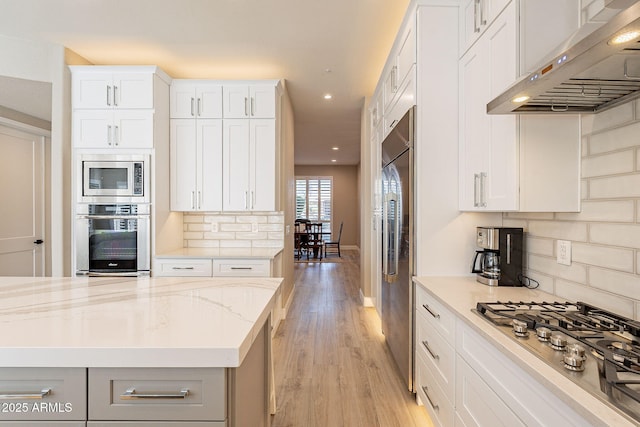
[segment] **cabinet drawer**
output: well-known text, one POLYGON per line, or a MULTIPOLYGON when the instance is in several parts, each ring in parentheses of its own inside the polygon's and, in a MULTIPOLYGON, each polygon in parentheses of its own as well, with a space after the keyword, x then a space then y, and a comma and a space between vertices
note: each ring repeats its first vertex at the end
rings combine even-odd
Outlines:
POLYGON ((213 276, 231 276, 244 277, 248 276, 265 277, 271 277, 271 262, 267 259, 259 259, 255 260, 245 259, 213 259, 213 276))
POLYGON ((455 317, 452 312, 439 302, 420 285, 416 284, 416 311, 424 315, 429 324, 438 331, 447 342, 453 346, 455 345, 455 317))
POLYGON ((156 259, 152 273, 157 277, 182 277, 186 276, 191 277, 210 277, 212 274, 212 261, 209 259, 156 259))
POLYGON ((90 420, 126 420, 165 421, 181 420, 222 421, 226 420, 226 377, 224 368, 208 369, 176 368, 89 368, 89 406, 88 415, 90 420))
POLYGON ((447 399, 446 394, 440 387, 432 373, 427 367, 427 361, 419 354, 416 359, 416 382, 417 398, 424 404, 425 408, 434 422, 434 425, 442 427, 453 426, 455 413, 452 402, 447 399))
POLYGON ((454 349, 440 334, 430 327, 425 317, 421 312, 416 317, 416 344, 415 342, 416 353, 421 354, 430 366, 433 374, 450 401, 454 401, 455 391, 455 353, 454 349))
POLYGON ((9 396, 0 399, 0 421, 37 420, 43 421, 64 420, 85 420, 87 411, 86 402, 86 369, 80 368, 0 368, 0 394, 9 396))

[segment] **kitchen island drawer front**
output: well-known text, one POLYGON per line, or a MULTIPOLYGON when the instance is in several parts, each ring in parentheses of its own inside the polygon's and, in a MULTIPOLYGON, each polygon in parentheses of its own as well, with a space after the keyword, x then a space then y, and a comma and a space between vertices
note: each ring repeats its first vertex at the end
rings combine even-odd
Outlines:
POLYGON ((416 360, 416 373, 415 371, 417 399, 422 403, 432 419, 435 426, 444 427, 453 426, 455 413, 453 403, 447 397, 445 392, 439 385, 434 375, 427 367, 428 363, 422 355, 418 354, 416 360))
POLYGON ((454 314, 439 302, 420 285, 416 283, 416 311, 423 314, 429 323, 433 327, 453 346, 455 345, 455 318, 454 314))
POLYGON ((227 426, 225 421, 204 421, 200 422, 194 421, 190 421, 186 423, 181 421, 172 421, 164 422, 126 421, 89 421, 86 425, 89 427, 186 427, 225 427, 227 426))
POLYGON ((222 421, 226 420, 226 376, 224 368, 99 368, 89 368, 89 420, 118 420, 171 421, 175 420, 222 421))
POLYGON ((211 277, 212 273, 212 264, 211 259, 186 259, 156 259, 152 273, 157 277, 211 277))
POLYGON ((429 365, 440 385, 447 395, 450 401, 454 400, 455 393, 454 389, 455 385, 455 350, 441 335, 431 328, 422 313, 418 313, 416 320, 416 340, 415 347, 418 354, 423 356, 429 365))
POLYGON ((80 368, 0 368, 0 421, 10 421, 10 425, 18 425, 15 421, 23 420, 28 421, 47 421, 45 425, 54 420, 85 420, 87 412, 86 399, 86 386, 87 382, 86 369, 80 368))
POLYGON ((271 277, 271 261, 267 259, 213 259, 213 277, 220 277, 228 276, 243 277, 252 276, 255 277, 271 277))

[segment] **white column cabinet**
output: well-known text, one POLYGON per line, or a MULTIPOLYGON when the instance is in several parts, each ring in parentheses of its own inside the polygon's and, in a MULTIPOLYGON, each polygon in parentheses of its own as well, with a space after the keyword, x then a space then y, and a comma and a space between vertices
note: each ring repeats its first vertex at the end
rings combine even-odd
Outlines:
POLYGON ((222 211, 222 119, 203 119, 199 120, 183 119, 171 119, 170 139, 171 179, 171 210, 180 211, 222 211))
POLYGON ((223 211, 271 211, 275 209, 276 157, 276 141, 275 120, 268 119, 245 120, 241 119, 225 119, 223 126, 223 211))
POLYGON ((183 80, 173 80, 170 92, 170 118, 198 118, 202 119, 211 118, 222 118, 222 85, 217 82, 183 80))
POLYGON ((251 85, 225 85, 223 87, 223 118, 275 118, 276 110, 276 89, 274 85, 263 85, 259 84, 251 85))
POLYGON ((461 4, 460 25, 459 23, 460 33, 460 56, 478 39, 511 0, 463 0, 461 4))
MULTIPOLYGON (((579 0, 511 0, 503 10, 497 1, 490 8, 501 12, 459 60, 459 209, 463 211, 578 211, 580 202, 579 173, 580 151, 580 123, 577 115, 548 116, 486 115, 486 104, 517 80, 523 73, 563 40, 579 23, 579 0), (553 21, 550 31, 541 35, 533 29, 553 21), (543 116, 548 123, 539 128, 543 116), (543 179, 536 178, 543 169, 543 179)), ((468 12, 463 6, 460 13, 462 22, 468 12)))

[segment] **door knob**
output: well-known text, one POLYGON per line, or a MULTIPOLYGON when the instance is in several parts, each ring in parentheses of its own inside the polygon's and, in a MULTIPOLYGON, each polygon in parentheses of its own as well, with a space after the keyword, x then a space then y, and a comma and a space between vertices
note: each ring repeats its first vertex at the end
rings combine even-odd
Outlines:
POLYGON ((38 244, 38 245, 43 243, 45 242, 41 239, 38 239, 32 243, 37 244, 38 244))

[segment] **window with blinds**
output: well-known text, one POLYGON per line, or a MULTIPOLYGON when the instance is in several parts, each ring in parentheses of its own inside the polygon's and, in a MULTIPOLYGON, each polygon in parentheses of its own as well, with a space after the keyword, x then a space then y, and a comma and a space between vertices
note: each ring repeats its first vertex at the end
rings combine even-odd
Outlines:
POLYGON ((296 177, 296 219, 307 219, 312 222, 322 223, 323 231, 331 232, 332 210, 332 177, 301 177, 296 177))

